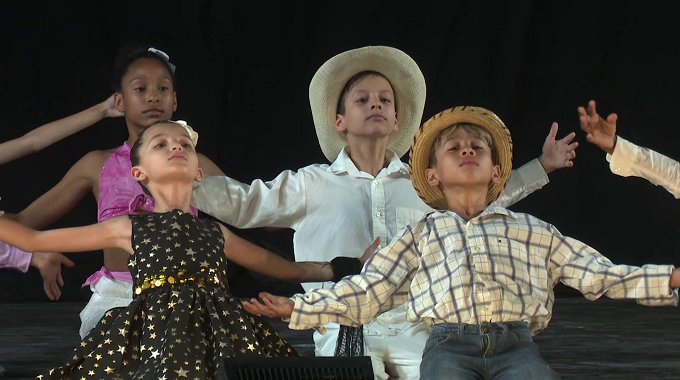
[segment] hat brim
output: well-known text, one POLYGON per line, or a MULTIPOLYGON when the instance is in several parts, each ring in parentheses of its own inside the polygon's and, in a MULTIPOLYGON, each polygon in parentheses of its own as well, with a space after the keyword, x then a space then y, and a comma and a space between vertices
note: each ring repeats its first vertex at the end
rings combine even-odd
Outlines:
POLYGON ((384 46, 370 46, 348 51, 335 56, 324 63, 315 74, 310 84, 309 95, 314 124, 321 149, 329 161, 334 161, 347 142, 345 135, 335 129, 338 101, 345 84, 355 75, 364 71, 376 71, 387 78, 395 92, 397 119, 399 123, 399 129, 391 134, 387 146, 401 157, 408 151, 411 141, 421 122, 425 102, 426 90, 424 77, 416 62, 408 55, 397 49, 384 46))
POLYGON ((411 177, 414 188, 423 201, 435 209, 447 209, 448 205, 440 189, 429 184, 426 179, 425 172, 429 165, 430 152, 435 141, 442 131, 455 124, 462 123, 468 123, 476 125, 482 128, 490 134, 497 154, 498 165, 500 165, 501 173, 499 182, 490 182, 487 198, 487 204, 495 201, 504 188, 512 170, 512 141, 510 132, 500 118, 492 112, 481 107, 459 106, 441 112, 426 121, 416 133, 411 147, 410 156, 411 177))

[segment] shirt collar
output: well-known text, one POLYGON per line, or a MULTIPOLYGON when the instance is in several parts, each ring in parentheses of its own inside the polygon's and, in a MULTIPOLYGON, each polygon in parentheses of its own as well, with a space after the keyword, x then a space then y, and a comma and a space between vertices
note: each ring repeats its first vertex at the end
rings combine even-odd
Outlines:
MULTIPOLYGON (((328 170, 332 173, 337 175, 346 173, 356 177, 361 177, 366 175, 367 173, 360 172, 352 161, 349 155, 347 145, 341 151, 335 161, 329 166, 328 170)), ((403 163, 395 152, 388 148, 386 151, 386 157, 389 161, 387 167, 383 169, 388 175, 394 173, 398 172, 405 175, 409 175, 409 168, 407 164, 403 163)))
MULTIPOLYGON (((514 219, 517 219, 517 215, 513 212, 503 207, 493 205, 489 205, 480 215, 470 220, 477 220, 495 215, 502 215, 507 216, 514 219)), ((435 217, 437 213, 438 214, 443 214, 451 216, 455 218, 463 219, 461 217, 452 211, 448 210, 436 210, 427 215, 434 214, 435 217)))

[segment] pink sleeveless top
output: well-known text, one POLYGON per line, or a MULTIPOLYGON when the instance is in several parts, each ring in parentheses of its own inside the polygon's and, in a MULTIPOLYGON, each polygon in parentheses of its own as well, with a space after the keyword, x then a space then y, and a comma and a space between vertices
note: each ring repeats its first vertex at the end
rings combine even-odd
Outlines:
MULTIPOLYGON (((98 206, 98 223, 117 216, 131 214, 138 211, 144 211, 149 212, 153 211, 155 203, 153 198, 144 192, 141 185, 131 177, 130 147, 126 142, 115 151, 105 162, 100 175, 98 206)), ((128 271, 122 272, 112 272, 103 267, 87 279, 83 286, 96 283, 103 277, 133 283, 132 277, 128 271)), ((198 210, 192 206, 191 210, 194 215, 198 216, 198 210)))
MULTIPOLYGON (((130 172, 132 168, 130 160, 130 146, 125 142, 122 146, 115 151, 106 161, 101 171, 99 185, 98 214, 98 221, 100 222, 117 216, 131 214, 138 211, 144 211, 149 212, 153 211, 154 206, 154 202, 153 198, 144 192, 140 184, 132 178, 130 172)), ((192 206, 191 210, 194 215, 198 216, 198 210, 192 206)))

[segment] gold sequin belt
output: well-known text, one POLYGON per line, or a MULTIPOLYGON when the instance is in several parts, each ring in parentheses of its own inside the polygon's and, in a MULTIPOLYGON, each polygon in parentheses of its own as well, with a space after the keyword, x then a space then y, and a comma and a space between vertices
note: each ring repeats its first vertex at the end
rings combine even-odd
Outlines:
POLYGON ((135 294, 137 295, 141 294, 144 290, 161 287, 166 285, 181 284, 191 282, 201 286, 208 284, 213 284, 224 288, 225 284, 222 283, 219 278, 216 269, 211 269, 201 268, 199 272, 195 272, 189 273, 185 270, 179 270, 175 273, 165 273, 162 271, 158 274, 144 278, 142 284, 135 286, 135 294))

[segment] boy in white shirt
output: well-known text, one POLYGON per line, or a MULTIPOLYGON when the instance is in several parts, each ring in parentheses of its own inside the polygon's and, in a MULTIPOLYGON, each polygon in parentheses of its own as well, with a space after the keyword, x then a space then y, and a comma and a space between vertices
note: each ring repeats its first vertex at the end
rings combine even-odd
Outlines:
MULTIPOLYGON (((257 179, 248 185, 226 177, 206 177, 194 192, 192 204, 202 211, 238 228, 281 227, 295 230, 293 241, 296 260, 329 261, 339 256, 360 255, 375 239, 380 238, 380 247, 384 246, 405 226, 418 220, 431 209, 416 193, 410 181, 409 167, 399 159, 407 152, 420 123, 424 107, 426 90, 424 77, 414 60, 400 50, 383 46, 372 46, 348 51, 333 57, 321 66, 312 79, 309 90, 310 102, 317 135, 324 154, 332 164, 315 164, 294 171, 285 171, 268 183, 257 179)), ((406 321, 405 306, 384 312, 363 327, 365 352, 372 360, 376 379, 397 378, 418 379, 422 351, 429 334, 429 325, 406 321)), ((553 125, 540 159, 534 160, 514 173, 498 203, 508 207, 548 183, 546 172, 572 165, 576 143, 569 144, 574 133, 556 142, 557 125, 553 125)), ((331 356, 335 353, 339 326, 332 323, 325 326, 327 334, 314 333, 317 356, 331 356)), ((303 284, 305 291, 330 287, 333 282, 303 284)))
POLYGON ((443 111, 427 121, 415 136, 410 156, 413 186, 421 197, 435 209, 400 232, 390 244, 373 255, 366 263, 360 275, 347 276, 330 288, 316 290, 289 298, 260 294, 264 305, 254 299, 243 304, 248 312, 288 318, 292 329, 322 328, 329 322, 356 325, 367 323, 378 314, 399 305, 406 305, 407 321, 424 323, 433 327, 422 354, 421 379, 501 380, 559 379, 559 375, 553 371, 541 357, 531 337, 547 326, 552 316, 555 286, 559 281, 578 290, 589 300, 601 297, 636 299, 639 303, 652 306, 677 305, 680 270, 670 265, 646 265, 642 267, 616 265, 586 244, 562 235, 555 227, 530 215, 512 212, 493 203, 509 178, 512 164, 512 142, 509 131, 495 114, 482 108, 465 106, 443 111))

